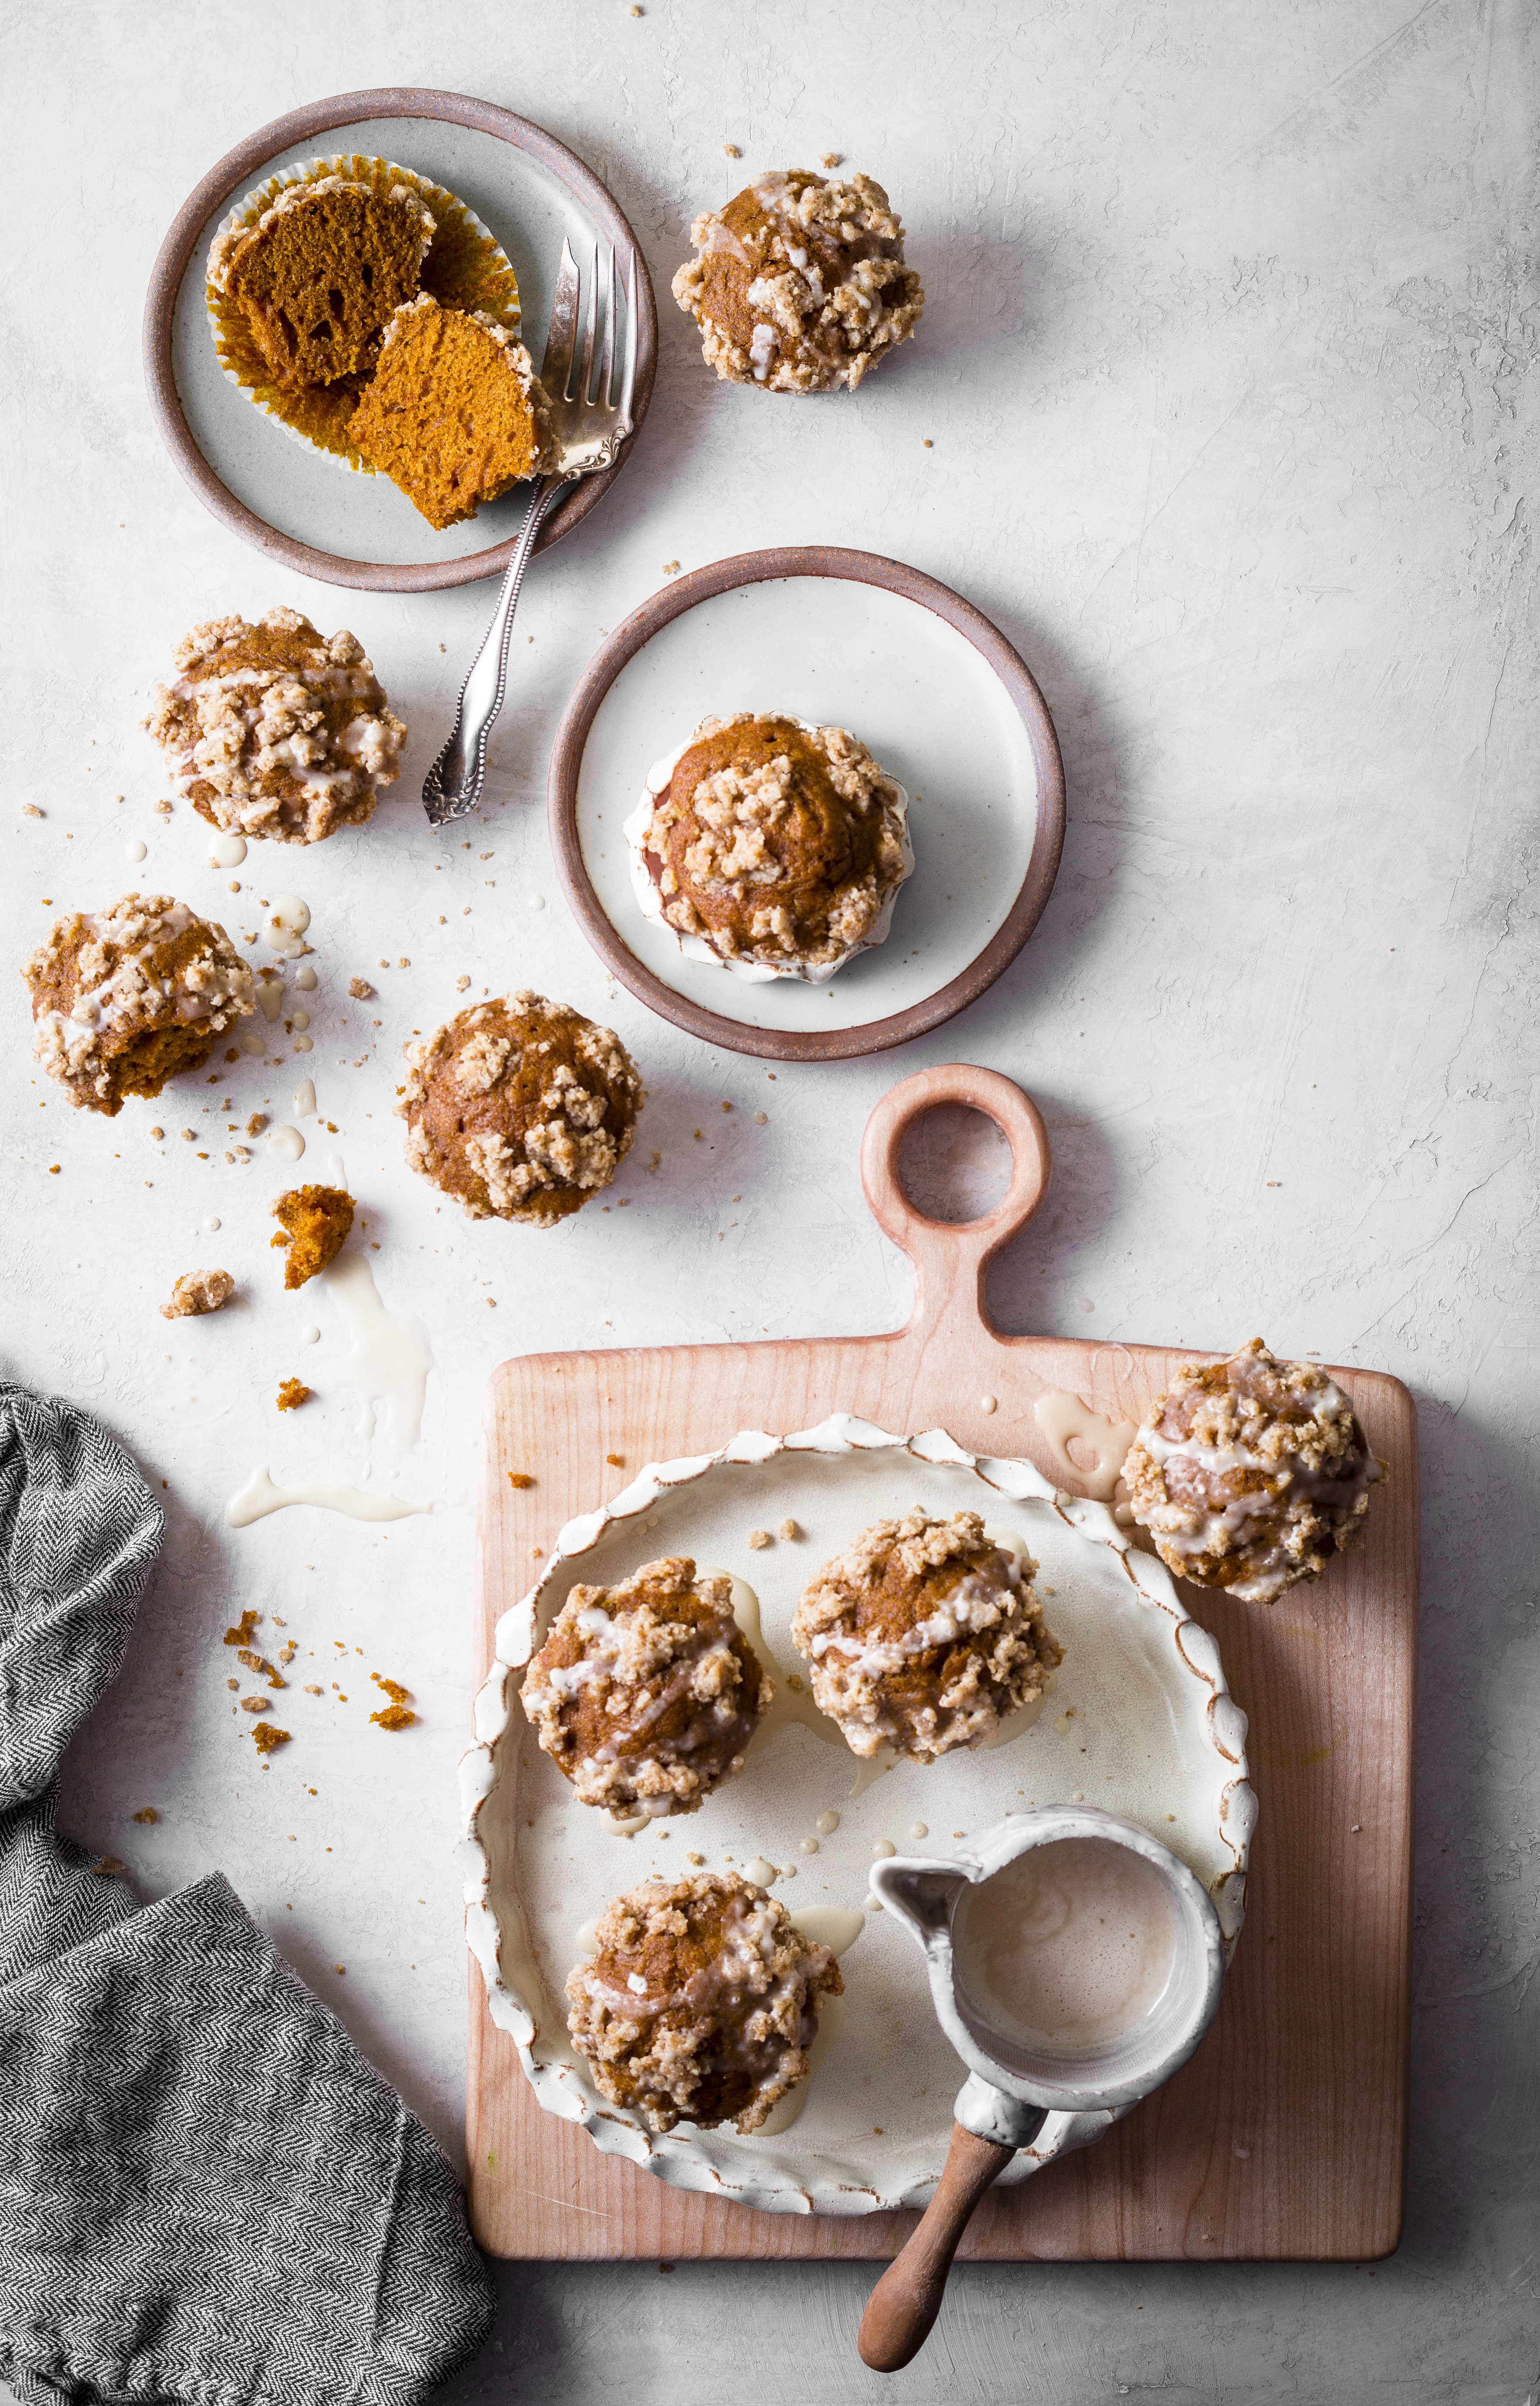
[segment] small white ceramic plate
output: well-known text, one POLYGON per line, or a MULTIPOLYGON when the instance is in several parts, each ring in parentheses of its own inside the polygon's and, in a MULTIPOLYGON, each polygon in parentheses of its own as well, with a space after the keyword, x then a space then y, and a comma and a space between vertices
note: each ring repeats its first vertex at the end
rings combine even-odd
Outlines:
MULTIPOLYGON (((764 2210, 852 2215, 925 2202, 941 2171, 962 2071, 933 2017, 922 1960, 903 1932, 875 1912, 841 1960, 847 1991, 842 2024, 793 2125, 775 2136, 680 2126, 659 2138, 600 2097, 566 2037, 563 1984, 580 1956, 578 1931, 615 1896, 652 1875, 685 1876, 693 1849, 713 1869, 762 1857, 782 1871, 772 1891, 793 1914, 812 1904, 863 1911, 874 1847, 942 1854, 1015 1808, 1081 1799, 1144 1824, 1185 1860, 1211 1891, 1231 1946, 1240 1927, 1254 1799, 1247 1781, 1244 1716, 1230 1699, 1213 1639, 1187 1617, 1161 1564, 1132 1549, 1105 1507, 1056 1493, 1031 1465, 970 1456, 938 1431, 908 1441, 842 1415, 784 1441, 750 1432, 712 1456, 649 1468, 604 1507, 567 1525, 541 1584, 499 1624, 496 1661, 476 1702, 477 1746, 464 1762, 469 1937, 486 1975, 492 2017, 514 2037, 541 2105, 674 2186, 727 2196, 764 2210), (756 1592, 776 1684, 799 1664, 787 1633, 798 1597, 818 1566, 869 1523, 919 1503, 937 1512, 976 1507, 994 1530, 1018 1533, 1038 1563, 1047 1621, 1067 1651, 1037 1723, 1008 1745, 920 1765, 901 1762, 853 1795, 867 1771, 839 1740, 795 1722, 755 1743, 743 1773, 688 1816, 620 1837, 602 1812, 582 1806, 530 1735, 517 1695, 523 1666, 573 1583, 612 1581, 671 1551, 739 1573, 756 1592), (751 1551, 750 1529, 776 1530, 789 1515, 806 1534, 751 1551), (841 1825, 805 1854, 819 1814, 834 1811, 841 1825)), ((1055 2116, 1005 2173, 1008 2183, 1104 2130, 1113 2116, 1055 2116)))
MULTIPOLYGON (((290 437, 226 376, 215 349, 205 299, 208 244, 231 207, 271 175, 326 152, 350 151, 395 160, 458 196, 490 231, 511 261, 519 285, 524 340, 539 366, 563 236, 586 263, 596 239, 615 248, 621 275, 634 255, 638 273, 639 359, 632 415, 638 431, 650 396, 656 352, 656 307, 645 266, 626 219, 596 177, 555 138, 512 113, 460 94, 382 90, 318 102, 263 128, 221 160, 189 198, 162 244, 147 297, 144 352, 151 400, 177 463, 208 507, 247 539, 303 573, 332 583, 385 590, 429 590, 501 573, 527 510, 529 490, 516 488, 456 527, 435 531, 386 475, 339 472, 334 459, 290 437)), ((544 549, 598 501, 635 445, 634 431, 611 472, 580 480, 543 530, 536 548, 544 549)))
POLYGON ((704 1040, 774 1058, 825 1058, 884 1049, 939 1025, 978 997, 1019 952, 1049 897, 1063 841, 1065 780, 1051 715, 1028 670, 995 627, 949 588, 897 562, 825 547, 752 553, 694 572, 651 598, 603 645, 570 704, 553 753, 549 792, 552 840, 570 899, 596 949, 638 998, 704 1040), (916 869, 897 895, 889 936, 819 986, 791 978, 754 984, 684 955, 669 928, 643 917, 632 889, 623 823, 642 795, 650 767, 685 740, 705 715, 771 711, 848 729, 908 791, 916 869))

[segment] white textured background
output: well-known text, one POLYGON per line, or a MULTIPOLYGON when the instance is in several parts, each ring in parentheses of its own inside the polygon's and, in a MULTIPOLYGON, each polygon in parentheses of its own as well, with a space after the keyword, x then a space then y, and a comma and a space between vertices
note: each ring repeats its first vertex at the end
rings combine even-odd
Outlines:
MULTIPOLYGON (((1526 0, 1041 0, 1035 6, 646 0, 402 6, 402 0, 15 0, 6 12, 12 321, 6 347, 6 955, 5 1369, 95 1408, 166 1485, 172 1534, 124 1675, 73 1752, 64 1822, 128 1861, 148 1896, 218 1865, 449 2145, 459 2144, 463 2045, 453 1770, 468 1727, 471 1448, 484 1374, 511 1349, 886 1327, 904 1316, 907 1276, 866 1215, 855 1159, 864 1112, 908 1069, 963 1054, 1013 1074, 1044 1104, 1057 1156, 1053 1201, 993 1280, 1004 1326, 1225 1347, 1249 1336, 1400 1373, 1422 1412, 1427 1526, 1411 2208, 1400 2255, 1375 2268, 1000 2267, 966 2271, 919 2365, 884 2386, 852 2352, 868 2272, 855 2268, 503 2268, 498 2340, 450 2394, 458 2400, 777 2401, 1205 2399, 1522 2401, 1538 2378, 1536 1811, 1540 1730, 1534 1518, 1533 792, 1534 126, 1540 22, 1526 0), (397 80, 473 91, 540 120, 605 177, 643 242, 664 305, 659 383, 640 456, 599 512, 530 577, 491 801, 471 853, 431 839, 415 796, 488 596, 346 598, 275 573, 205 517, 163 456, 140 386, 138 312, 154 249, 184 193, 222 151, 264 120, 328 92, 397 80), (904 1055, 779 1074, 677 1037, 607 986, 558 901, 543 824, 544 762, 563 700, 600 637, 679 560, 819 538, 894 553, 954 584, 998 621, 1040 676, 1067 754, 1070 833, 1056 893, 1028 951, 972 1014, 904 1055), (250 874, 247 892, 305 895, 321 973, 310 1068, 370 1222, 381 1292, 428 1323, 438 1360, 421 1454, 370 1461, 343 1393, 282 1423, 270 1401, 305 1313, 278 1299, 264 1213, 284 1175, 265 1158, 238 1174, 175 1141, 211 1089, 92 1121, 33 1083, 16 967, 52 914, 146 882, 211 909, 223 891, 188 813, 156 822, 157 761, 134 724, 187 625, 285 601, 360 633, 414 732, 406 772, 370 828, 250 874), (402 1036, 447 1013, 462 969, 496 988, 526 981, 614 1020, 653 1088, 623 1216, 591 1210, 556 1236, 462 1224, 403 1171, 389 1105, 402 1036), (853 400, 806 406, 717 387, 665 291, 690 216, 760 167, 810 163, 831 147, 890 186, 930 298, 920 339, 853 400), (348 1705, 296 1699, 293 1744, 263 1772, 230 1714, 219 1632, 247 1604, 355 1666, 348 1705), (450 1498, 448 1509, 382 1535, 307 1513, 230 1533, 222 1499, 262 1460, 450 1498), (177 1270, 217 1258, 251 1298, 217 1320, 167 1326, 154 1312, 177 1270), (394 1740, 368 1727, 358 1674, 377 1667, 412 1686, 424 1725, 394 1740), (371 1064, 344 986, 363 967, 383 988, 371 1064)), ((219 1094, 283 1106, 290 1082, 243 1063, 219 1094)), ((342 1349, 332 1323, 304 1362, 323 1388, 342 1349)))

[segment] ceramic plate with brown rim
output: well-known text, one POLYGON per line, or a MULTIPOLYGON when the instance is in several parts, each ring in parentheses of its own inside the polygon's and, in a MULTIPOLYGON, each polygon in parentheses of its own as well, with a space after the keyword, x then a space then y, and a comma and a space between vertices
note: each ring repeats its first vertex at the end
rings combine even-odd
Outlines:
POLYGON ((564 235, 583 262, 596 240, 614 248, 622 278, 629 260, 636 259, 639 322, 633 432, 612 470, 580 480, 543 529, 535 548, 544 552, 594 506, 628 460, 649 401, 656 362, 657 309, 645 265, 628 221, 598 178, 562 144, 530 121, 475 97, 429 90, 390 88, 343 94, 302 107, 259 130, 215 165, 185 202, 161 248, 150 280, 144 326, 145 368, 152 404, 176 463, 206 506, 238 535, 301 573, 335 585, 390 592, 437 589, 502 574, 525 514, 529 489, 516 487, 464 523, 435 531, 385 475, 339 472, 335 459, 298 444, 226 375, 215 348, 206 307, 205 268, 211 239, 227 212, 276 172, 327 153, 358 153, 393 160, 452 193, 488 228, 516 274, 525 340, 539 361, 564 235))
POLYGON ((1026 665, 990 620, 940 581, 877 555, 819 546, 780 548, 738 556, 689 573, 645 602, 606 641, 573 696, 558 734, 549 780, 549 826, 561 877, 581 926, 609 968, 646 1006, 706 1041, 765 1057, 798 1060, 844 1058, 894 1047, 946 1022, 983 993, 1024 944, 1052 891, 1065 829, 1065 774, 1051 715, 1026 665), (788 977, 750 984, 717 965, 686 959, 670 929, 643 916, 634 897, 623 823, 643 793, 650 768, 683 743, 704 715, 767 711, 848 729, 908 791, 915 870, 898 892, 888 937, 819 985, 788 977))

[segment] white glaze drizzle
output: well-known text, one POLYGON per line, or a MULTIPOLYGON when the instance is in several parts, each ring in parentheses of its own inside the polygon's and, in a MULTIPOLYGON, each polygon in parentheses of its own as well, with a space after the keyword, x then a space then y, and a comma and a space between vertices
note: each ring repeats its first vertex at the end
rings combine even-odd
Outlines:
POLYGON ((354 1348, 337 1367, 337 1377, 357 1393, 363 1406, 359 1433, 368 1438, 375 1433, 375 1405, 384 1404, 389 1438, 396 1451, 411 1450, 419 1440, 427 1379, 434 1359, 424 1324, 413 1316, 389 1311, 377 1293, 368 1260, 362 1253, 344 1251, 320 1276, 347 1325, 354 1348))
POLYGON ((230 1526, 244 1527, 280 1509, 304 1505, 325 1508, 361 1521, 382 1522, 432 1511, 432 1503, 417 1503, 391 1496, 367 1493, 354 1486, 319 1481, 304 1481, 283 1489, 275 1485, 265 1465, 253 1471, 244 1487, 227 1502, 225 1517, 230 1526))

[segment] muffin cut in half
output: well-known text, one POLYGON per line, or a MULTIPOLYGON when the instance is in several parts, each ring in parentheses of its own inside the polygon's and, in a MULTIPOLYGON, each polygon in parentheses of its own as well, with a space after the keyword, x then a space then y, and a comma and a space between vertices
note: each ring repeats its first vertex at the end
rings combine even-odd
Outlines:
POLYGON ((1040 1697, 1064 1651, 1044 1623, 1030 1558, 991 1541, 977 1512, 963 1509, 942 1520, 915 1507, 898 1521, 873 1524, 823 1568, 803 1595, 792 1621, 792 1641, 809 1661, 813 1701, 839 1725, 854 1753, 869 1759, 886 1742, 901 1755, 924 1762, 990 1739, 1007 1717, 1040 1697))
POLYGON ((897 891, 915 865, 908 832, 908 794, 848 731, 776 714, 741 712, 728 718, 707 717, 685 743, 649 771, 646 792, 625 823, 633 890, 643 914, 668 927, 687 957, 720 964, 752 984, 784 977, 823 984, 856 954, 886 939, 897 891))
POLYGON ((395 184, 383 196, 364 184, 332 176, 288 191, 251 226, 219 234, 209 251, 208 282, 239 304, 277 385, 326 385, 373 365, 382 330, 398 306, 416 293, 436 224, 415 190, 395 184))
POLYGON ((49 1075, 65 1087, 74 1105, 116 1117, 127 1097, 156 1097, 173 1074, 203 1066, 222 1031, 255 1009, 252 973, 233 950, 224 930, 172 898, 130 893, 99 913, 75 913, 58 922, 21 972, 32 994, 35 1057, 49 1075))
POLYGON ((568 1976, 568 2028, 602 2096, 661 2133, 684 2117, 703 2128, 732 2120, 744 2135, 760 2128, 779 2102, 805 2078, 822 2001, 843 1993, 843 1979, 831 1950, 802 1936, 783 1906, 738 1875, 702 1873, 668 1884, 657 1879, 613 1901, 597 1923, 597 1954, 568 1976))
POLYGON ((145 727, 167 756, 177 788, 208 823, 228 832, 298 843, 320 842, 344 826, 367 822, 382 788, 395 781, 407 729, 389 710, 387 696, 359 642, 346 629, 325 638, 301 612, 276 607, 254 624, 235 614, 195 627, 176 649, 178 676, 171 687, 158 686, 145 727))
POLYGON ((444 309, 427 293, 398 309, 386 332, 377 369, 349 421, 348 435, 367 462, 386 473, 432 526, 441 530, 474 516, 479 505, 540 471, 549 446, 547 405, 527 349, 487 314, 444 309))
POLYGON ((1200 1584, 1222 1588, 1245 1601, 1270 1604, 1297 1580, 1317 1578, 1331 1558, 1358 1541, 1369 1509, 1369 1488, 1385 1476, 1385 1465, 1374 1457, 1349 1399, 1320 1365, 1278 1360, 1257 1337, 1223 1362, 1184 1365, 1147 1413, 1122 1468, 1134 1514, 1150 1531, 1167 1568, 1200 1584))
POLYGON ((695 1811, 705 1797, 742 1767, 745 1750, 773 1696, 773 1685, 733 1616, 731 1578, 724 1572, 699 1573, 690 1557, 670 1557, 643 1564, 629 1578, 609 1587, 574 1586, 525 1677, 520 1696, 541 1747, 569 1779, 580 1802, 652 1819, 695 1811))
POLYGON ((630 1145, 645 1095, 634 1064, 619 1038, 576 1012, 527 990, 463 1011, 425 1041, 406 1045, 408 1077, 395 1109, 408 1125, 407 1163, 450 1196, 473 1218, 494 1216, 546 1226, 571 1214, 610 1182, 630 1145))
POLYGON ((862 174, 846 182, 794 170, 760 176, 718 211, 703 212, 690 228, 697 257, 678 269, 671 287, 680 306, 694 317, 702 332, 704 359, 723 379, 796 394, 855 388, 895 347, 911 335, 925 306, 921 279, 903 261, 903 229, 882 187, 862 174))

